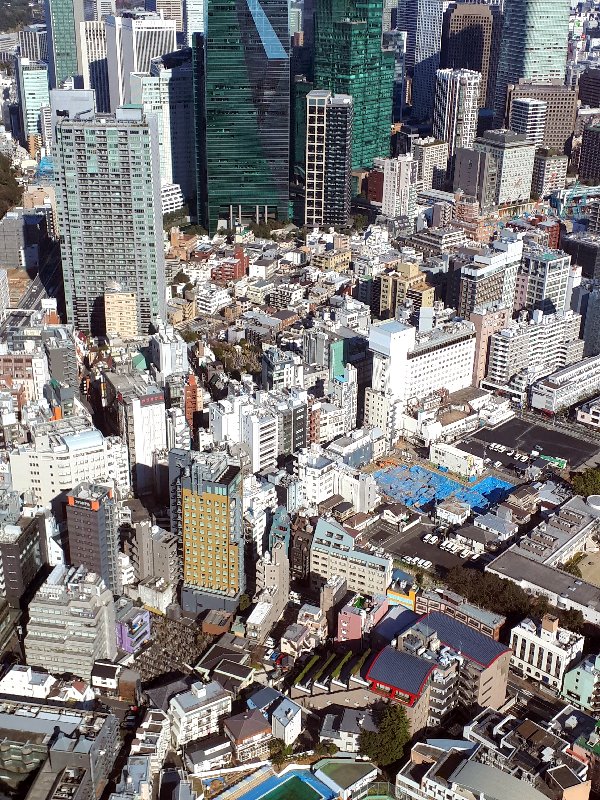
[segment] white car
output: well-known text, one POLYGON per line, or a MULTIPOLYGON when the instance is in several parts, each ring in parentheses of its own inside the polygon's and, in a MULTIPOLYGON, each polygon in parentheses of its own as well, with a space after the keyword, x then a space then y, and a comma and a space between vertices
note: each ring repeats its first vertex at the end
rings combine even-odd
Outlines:
POLYGON ((465 559, 470 557, 472 551, 468 548, 466 548, 462 550, 460 554, 461 558, 465 559))
POLYGON ((433 566, 432 562, 429 560, 425 560, 423 564, 424 568, 429 569, 433 566))
POLYGON ((428 533, 423 537, 423 541, 426 543, 429 543, 432 535, 429 533, 428 533))
POLYGON ((432 535, 429 541, 429 542, 431 545, 435 545, 438 543, 439 539, 439 537, 435 535, 432 535))
POLYGON ((511 449, 507 451, 506 455, 510 457, 512 457, 514 453, 514 450, 511 449))
POLYGON ((527 462, 529 461, 529 457, 526 455, 522 455, 520 458, 521 461, 523 462, 527 462))
POLYGON ((502 466, 502 462, 500 461, 496 461, 495 463, 494 461, 494 466, 496 469, 500 469, 502 466))

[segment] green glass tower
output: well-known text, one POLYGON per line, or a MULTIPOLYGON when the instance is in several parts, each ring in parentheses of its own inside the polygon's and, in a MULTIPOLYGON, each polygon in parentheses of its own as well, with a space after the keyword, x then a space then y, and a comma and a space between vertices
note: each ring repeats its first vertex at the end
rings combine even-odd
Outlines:
POLYGON ((82 72, 79 56, 81 49, 78 45, 80 24, 84 19, 84 0, 45 0, 45 19, 47 28, 48 40, 47 46, 49 67, 48 73, 50 88, 60 88, 64 81, 82 72))
POLYGON ((353 96, 354 114, 352 152, 352 169, 357 170, 372 165, 374 157, 389 157, 395 61, 393 49, 382 49, 383 0, 317 0, 315 12, 315 88, 353 96))
POLYGON ((193 40, 194 86, 198 206, 198 217, 212 233, 220 226, 232 227, 238 222, 263 222, 271 218, 286 219, 289 211, 289 138, 290 68, 287 0, 208 0, 206 35, 195 34, 193 40))

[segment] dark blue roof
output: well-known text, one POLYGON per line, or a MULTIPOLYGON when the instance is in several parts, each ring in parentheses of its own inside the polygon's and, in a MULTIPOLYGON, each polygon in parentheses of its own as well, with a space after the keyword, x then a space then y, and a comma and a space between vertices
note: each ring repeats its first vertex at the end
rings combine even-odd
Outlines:
POLYGON ((470 659, 486 667, 501 655, 510 649, 506 646, 456 620, 441 612, 433 611, 421 618, 429 628, 435 630, 441 642, 460 652, 470 659))
POLYGON ((418 695, 423 684, 435 666, 432 662, 395 649, 388 645, 376 657, 367 674, 367 679, 390 686, 413 695, 418 695))

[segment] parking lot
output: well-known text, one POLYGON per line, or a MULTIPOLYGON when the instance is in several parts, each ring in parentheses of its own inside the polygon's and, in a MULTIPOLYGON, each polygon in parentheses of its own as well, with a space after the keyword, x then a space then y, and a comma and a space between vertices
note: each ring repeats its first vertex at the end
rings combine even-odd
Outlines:
POLYGON ((510 449, 516 448, 521 454, 530 454, 533 449, 538 449, 542 455, 565 459, 571 469, 576 469, 600 453, 599 448, 595 445, 556 429, 517 418, 514 418, 492 430, 488 429, 479 430, 469 439, 457 445, 462 449, 482 457, 487 456, 494 462, 501 461, 503 465, 515 462, 514 458, 489 450, 489 443, 499 443, 510 449))

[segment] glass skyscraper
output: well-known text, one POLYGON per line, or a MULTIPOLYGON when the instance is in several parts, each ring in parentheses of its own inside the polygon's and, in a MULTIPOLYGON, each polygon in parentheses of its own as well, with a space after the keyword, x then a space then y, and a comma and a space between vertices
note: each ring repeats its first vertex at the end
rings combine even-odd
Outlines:
POLYGON ((352 166, 354 170, 371 166, 375 157, 389 157, 395 61, 394 49, 382 49, 383 0, 321 0, 316 4, 315 21, 315 88, 352 96, 354 105, 352 153, 352 166))
POLYGON ((495 108, 496 116, 500 119, 504 118, 507 95, 507 86, 512 83, 517 83, 521 78, 542 82, 557 79, 563 84, 566 67, 570 4, 568 0, 504 0, 504 18, 496 85, 495 108))
POLYGON ((287 0, 208 0, 206 34, 193 36, 198 203, 198 218, 213 233, 220 223, 230 228, 237 222, 260 222, 270 218, 287 219, 289 204, 289 128, 290 74, 287 0))
POLYGON ((47 29, 47 45, 49 68, 49 78, 50 88, 60 88, 63 82, 75 75, 81 75, 80 50, 78 43, 79 24, 84 21, 84 0, 45 0, 45 18, 47 29))

